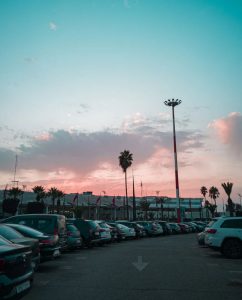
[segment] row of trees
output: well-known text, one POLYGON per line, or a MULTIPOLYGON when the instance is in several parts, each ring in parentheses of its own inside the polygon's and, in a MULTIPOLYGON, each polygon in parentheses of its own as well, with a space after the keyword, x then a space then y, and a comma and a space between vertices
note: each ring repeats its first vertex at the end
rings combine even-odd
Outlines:
MULTIPOLYGON (((216 199, 219 197, 220 193, 217 187, 213 186, 208 190, 205 186, 202 186, 200 190, 200 191, 203 196, 205 200, 205 206, 211 213, 213 217, 214 217, 217 211, 217 204, 216 199), (207 193, 208 193, 210 198, 215 202, 213 203, 209 202, 206 198, 207 193)), ((221 185, 223 188, 225 192, 228 197, 227 203, 226 207, 230 214, 230 216, 233 216, 235 211, 235 204, 230 197, 232 192, 233 184, 232 182, 228 182, 226 183, 222 183, 221 185)))
MULTIPOLYGON (((64 197, 65 196, 64 192, 60 190, 55 187, 51 187, 47 192, 43 186, 36 186, 32 188, 32 190, 36 195, 36 205, 33 205, 33 203, 28 203, 27 211, 32 212, 43 211, 45 206, 44 201, 45 197, 51 197, 52 201, 52 210, 54 213, 56 200, 57 200, 57 212, 59 211, 60 207, 60 199, 64 197)), ((20 204, 23 199, 24 191, 18 187, 13 187, 9 190, 5 189, 4 193, 3 208, 3 212, 9 213, 14 215, 17 211, 20 204)))

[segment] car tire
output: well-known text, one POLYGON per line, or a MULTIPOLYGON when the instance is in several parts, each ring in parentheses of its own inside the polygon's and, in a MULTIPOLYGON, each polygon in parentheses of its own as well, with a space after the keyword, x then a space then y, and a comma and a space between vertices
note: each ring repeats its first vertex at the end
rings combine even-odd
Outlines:
POLYGON ((229 239, 224 242, 222 247, 222 251, 221 251, 224 256, 228 258, 238 258, 242 257, 242 244, 239 240, 235 239, 229 239))

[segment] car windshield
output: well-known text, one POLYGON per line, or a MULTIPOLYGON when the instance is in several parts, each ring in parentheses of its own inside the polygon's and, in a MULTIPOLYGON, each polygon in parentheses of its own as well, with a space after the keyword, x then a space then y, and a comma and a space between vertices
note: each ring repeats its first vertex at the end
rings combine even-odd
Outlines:
POLYGON ((43 233, 37 230, 31 228, 27 226, 15 224, 9 224, 9 226, 15 229, 24 235, 26 235, 32 237, 39 237, 44 235, 43 233))
POLYGON ((210 227, 215 223, 217 223, 215 222, 219 219, 214 219, 212 220, 208 223, 206 227, 210 227))
POLYGON ((24 236, 12 228, 9 227, 4 225, 2 226, 1 224, 0 229, 0 235, 1 235, 6 238, 11 240, 12 239, 18 239, 23 237, 24 236))
POLYGON ((4 246, 12 244, 12 243, 4 238, 5 237, 0 236, 0 246, 4 246))
POLYGON ((71 224, 67 224, 66 226, 68 230, 69 231, 74 232, 78 231, 77 227, 75 225, 71 224))
POLYGON ((96 223, 102 228, 109 228, 106 223, 102 222, 98 223, 100 222, 96 223))

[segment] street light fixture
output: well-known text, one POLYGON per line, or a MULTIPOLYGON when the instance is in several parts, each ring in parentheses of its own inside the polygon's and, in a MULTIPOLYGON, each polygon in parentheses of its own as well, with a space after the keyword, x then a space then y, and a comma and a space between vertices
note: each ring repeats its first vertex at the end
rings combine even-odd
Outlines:
POLYGON ((171 99, 173 100, 168 99, 167 101, 164 101, 164 103, 167 107, 168 106, 172 107, 173 128, 173 135, 174 153, 175 169, 175 173, 176 191, 176 197, 178 200, 179 206, 177 215, 178 219, 178 222, 181 222, 181 205, 179 193, 179 186, 178 169, 177 156, 176 141, 175 122, 175 120, 174 107, 180 104, 181 104, 182 101, 178 99, 171 99))

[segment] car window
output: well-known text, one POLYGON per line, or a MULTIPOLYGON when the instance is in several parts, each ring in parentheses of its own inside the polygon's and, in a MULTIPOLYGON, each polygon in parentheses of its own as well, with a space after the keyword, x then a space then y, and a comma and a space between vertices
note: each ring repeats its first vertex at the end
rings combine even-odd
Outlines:
POLYGON ((71 224, 68 224, 66 225, 68 230, 72 232, 74 232, 78 231, 78 230, 76 226, 71 224))
POLYGON ((37 220, 37 217, 34 221, 34 226, 33 226, 34 228, 39 230, 40 231, 47 233, 53 233, 54 229, 54 219, 50 218, 38 218, 37 220))
POLYGON ((0 246, 4 246, 12 244, 12 243, 4 238, 5 237, 0 236, 0 246))
POLYGON ((10 226, 15 229, 21 233, 25 235, 28 235, 30 237, 34 237, 43 236, 43 233, 34 229, 23 225, 24 226, 19 226, 19 224, 11 224, 10 226))
POLYGON ((241 228, 242 230, 242 219, 228 219, 230 220, 225 220, 221 225, 220 227, 223 228, 241 228))
POLYGON ((22 234, 21 234, 15 230, 7 226, 0 226, 0 235, 1 235, 7 239, 11 239, 10 240, 14 239, 18 239, 23 237, 22 234))

